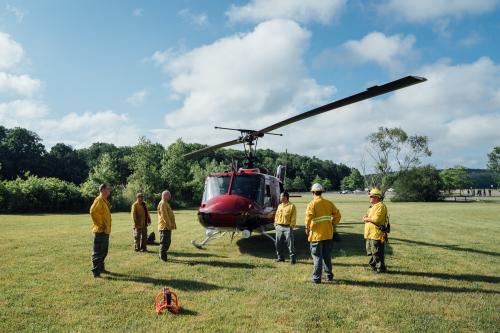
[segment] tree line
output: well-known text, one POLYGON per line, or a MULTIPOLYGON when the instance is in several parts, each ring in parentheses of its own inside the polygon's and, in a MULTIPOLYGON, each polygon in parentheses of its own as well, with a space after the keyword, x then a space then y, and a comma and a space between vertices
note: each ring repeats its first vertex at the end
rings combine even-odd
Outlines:
MULTIPOLYGON (((195 159, 184 159, 183 154, 206 147, 200 144, 187 144, 180 139, 166 147, 142 137, 135 146, 118 147, 109 143, 94 143, 87 148, 77 149, 63 143, 57 143, 47 151, 40 137, 34 132, 18 127, 10 129, 0 126, 0 212, 52 211, 85 211, 97 193, 98 184, 106 182, 113 187, 112 202, 114 210, 128 210, 138 191, 144 191, 146 201, 152 210, 163 189, 169 189, 175 198, 175 204, 179 207, 191 207, 200 204, 206 176, 211 173, 229 170, 231 166, 245 159, 244 152, 234 149, 223 149, 207 152, 195 159)), ((456 189, 485 188, 492 184, 500 185, 500 147, 495 147, 488 155, 488 170, 467 170, 460 166, 444 170, 437 170, 433 165, 422 165, 422 159, 431 155, 427 137, 415 135, 411 136, 400 128, 381 128, 368 136, 369 154, 375 164, 375 173, 366 174, 364 157, 361 170, 314 157, 275 152, 268 149, 261 149, 256 152, 259 165, 266 166, 271 174, 280 165, 286 165, 285 188, 290 191, 305 191, 314 183, 320 183, 328 190, 362 190, 375 186, 380 187, 383 192, 393 187, 397 195, 392 200, 401 201, 434 201, 442 199, 445 192, 456 189)))
MULTIPOLYGON (((109 143, 94 143, 87 148, 75 149, 71 146, 63 143, 57 143, 47 151, 40 137, 34 132, 19 127, 8 129, 0 125, 0 210, 6 212, 41 211, 79 211, 87 209, 97 192, 98 184, 105 182, 113 186, 112 203, 115 210, 128 210, 138 191, 144 191, 146 202, 153 208, 163 190, 168 188, 176 199, 175 204, 182 207, 194 206, 200 203, 206 176, 210 173, 229 170, 231 165, 244 160, 244 152, 233 149, 222 149, 206 153, 195 159, 185 159, 182 155, 207 146, 199 144, 187 144, 180 139, 166 147, 142 137, 135 146, 118 147, 109 143)), ((294 154, 279 153, 268 149, 259 149, 257 153, 257 159, 260 165, 267 167, 270 173, 274 173, 278 165, 287 165, 285 184, 286 190, 297 191, 307 190, 312 183, 319 182, 329 190, 339 189, 342 179, 349 175, 352 169, 345 165, 326 160, 294 154)))

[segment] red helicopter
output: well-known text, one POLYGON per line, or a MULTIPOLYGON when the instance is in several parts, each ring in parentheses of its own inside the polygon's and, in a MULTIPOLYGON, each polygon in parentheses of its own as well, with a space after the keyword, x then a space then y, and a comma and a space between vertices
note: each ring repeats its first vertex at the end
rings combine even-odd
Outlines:
POLYGON ((241 136, 234 140, 211 146, 188 153, 184 157, 191 158, 213 150, 238 144, 243 144, 245 155, 244 168, 238 168, 233 166, 231 171, 212 174, 206 178, 202 202, 198 212, 198 218, 201 225, 206 228, 205 239, 201 242, 192 241, 193 245, 200 249, 210 241, 220 237, 229 232, 234 237, 235 232, 241 232, 244 238, 248 238, 254 230, 274 241, 273 237, 265 232, 274 230, 274 216, 279 203, 280 194, 284 191, 283 183, 285 167, 279 166, 274 176, 269 174, 267 169, 263 167, 256 167, 256 152, 258 139, 266 135, 282 135, 271 132, 277 129, 302 120, 345 106, 426 81, 425 77, 407 76, 400 79, 378 86, 373 86, 362 92, 319 107, 279 122, 260 130, 237 129, 218 127, 214 128, 219 129, 235 130, 241 132, 241 136))

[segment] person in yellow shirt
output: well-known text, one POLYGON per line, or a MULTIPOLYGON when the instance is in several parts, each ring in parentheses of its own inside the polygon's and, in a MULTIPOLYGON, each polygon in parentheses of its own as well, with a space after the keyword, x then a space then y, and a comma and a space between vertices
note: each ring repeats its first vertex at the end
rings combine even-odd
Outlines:
POLYGON ((367 214, 363 216, 363 222, 365 223, 364 230, 364 237, 366 240, 366 248, 367 254, 370 258, 369 265, 372 269, 378 273, 382 273, 386 272, 384 243, 385 231, 388 215, 387 208, 383 201, 381 190, 374 188, 369 192, 369 198, 371 206, 368 210, 367 214))
POLYGON ((148 239, 147 228, 151 223, 151 221, 147 206, 144 200, 144 194, 140 192, 136 194, 136 201, 132 205, 131 210, 131 214, 134 225, 133 231, 134 237, 134 243, 135 251, 140 251, 147 252, 147 245, 148 239))
POLYGON ((289 253, 291 265, 296 263, 296 255, 295 251, 293 230, 296 225, 296 206, 289 201, 289 192, 283 192, 280 197, 280 204, 277 209, 274 220, 276 236, 276 243, 275 241, 277 256, 277 262, 284 262, 284 253, 283 248, 286 242, 289 253))
POLYGON ((175 217, 169 203, 171 196, 170 192, 166 190, 162 192, 162 199, 159 203, 157 208, 158 216, 158 226, 160 237, 160 242, 159 255, 160 259, 166 262, 167 260, 167 252, 170 246, 171 242, 171 234, 172 230, 176 229, 175 217))
POLYGON ((307 206, 305 214, 305 231, 308 237, 310 244, 311 255, 313 259, 314 266, 313 270, 312 279, 312 283, 321 283, 322 270, 324 270, 328 281, 333 281, 332 261, 331 254, 333 246, 334 224, 340 223, 341 216, 340 212, 332 202, 322 197, 324 190, 321 184, 315 183, 311 189, 313 199, 307 206))
POLYGON ((105 268, 105 259, 108 253, 109 243, 109 237, 111 230, 111 221, 110 204, 108 200, 110 193, 110 187, 106 184, 101 184, 99 187, 100 194, 95 199, 90 208, 90 213, 93 223, 92 227, 93 237, 92 269, 94 278, 99 279, 101 273, 109 273, 105 268))

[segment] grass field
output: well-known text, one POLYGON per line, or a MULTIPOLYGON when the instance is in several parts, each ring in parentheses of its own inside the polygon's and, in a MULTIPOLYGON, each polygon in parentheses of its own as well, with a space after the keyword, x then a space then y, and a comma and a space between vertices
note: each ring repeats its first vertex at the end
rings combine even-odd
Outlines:
MULTIPOLYGON (((196 220, 196 210, 176 211, 178 229, 173 234, 170 262, 163 264, 157 257, 157 246, 149 246, 150 253, 135 253, 132 249, 131 223, 128 213, 114 213, 107 268, 113 273, 95 282, 90 271, 90 256, 92 239, 89 215, 0 215, 0 332, 82 331, 193 332, 352 332, 356 331, 379 332, 496 332, 500 331, 500 203, 388 203, 392 229, 387 259, 389 274, 377 275, 365 269, 366 261, 360 218, 369 206, 364 196, 332 196, 343 216, 339 231, 341 240, 335 243, 334 256, 335 283, 309 284, 312 264, 302 228, 296 231, 299 262, 295 266, 285 263, 275 263, 273 243, 261 236, 242 239, 236 236, 232 244, 229 237, 213 241, 206 250, 197 250, 189 243, 193 239, 202 239, 203 230, 196 220), (167 313, 157 317, 154 311, 154 296, 164 286, 170 287, 179 294, 183 311, 178 315, 167 313)), ((294 199, 301 218, 309 196, 294 199)))

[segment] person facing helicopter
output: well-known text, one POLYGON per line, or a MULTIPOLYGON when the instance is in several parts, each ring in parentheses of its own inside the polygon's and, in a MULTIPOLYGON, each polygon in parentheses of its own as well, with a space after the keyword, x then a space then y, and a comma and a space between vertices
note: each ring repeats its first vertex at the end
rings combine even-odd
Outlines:
POLYGON ((171 242, 171 234, 172 230, 176 229, 175 217, 169 203, 171 199, 171 194, 168 190, 162 191, 162 199, 159 203, 157 208, 158 216, 158 226, 160 237, 160 241, 159 256, 162 261, 167 261, 167 252, 170 246, 171 242))
POLYGON ((280 198, 280 203, 277 209, 274 220, 276 235, 276 243, 275 241, 277 256, 276 262, 284 262, 284 253, 283 248, 286 242, 289 253, 291 265, 296 263, 296 255, 295 251, 293 230, 296 225, 296 208, 294 204, 289 201, 289 192, 282 192, 280 198))
POLYGON ((324 269, 328 281, 333 281, 332 261, 331 254, 333 246, 334 224, 339 224, 341 217, 341 213, 332 202, 322 197, 324 190, 321 184, 316 183, 312 185, 311 191, 314 199, 308 205, 305 214, 305 231, 308 236, 308 240, 310 244, 311 255, 313 259, 314 266, 313 270, 312 279, 312 283, 321 283, 322 270, 324 269))
POLYGON ((373 188, 369 193, 369 198, 371 205, 366 215, 363 216, 363 222, 365 223, 364 232, 364 237, 366 240, 366 248, 367 254, 370 258, 369 265, 372 269, 378 273, 382 273, 386 272, 385 259, 385 249, 384 251, 386 235, 389 231, 387 227, 388 223, 388 214, 386 205, 383 202, 382 192, 378 188, 373 188))
POLYGON ((136 201, 132 204, 131 209, 131 214, 133 225, 134 246, 135 252, 140 251, 147 252, 147 246, 148 240, 147 227, 151 224, 151 220, 150 215, 148 211, 147 205, 144 201, 144 194, 140 192, 136 194, 136 201))

